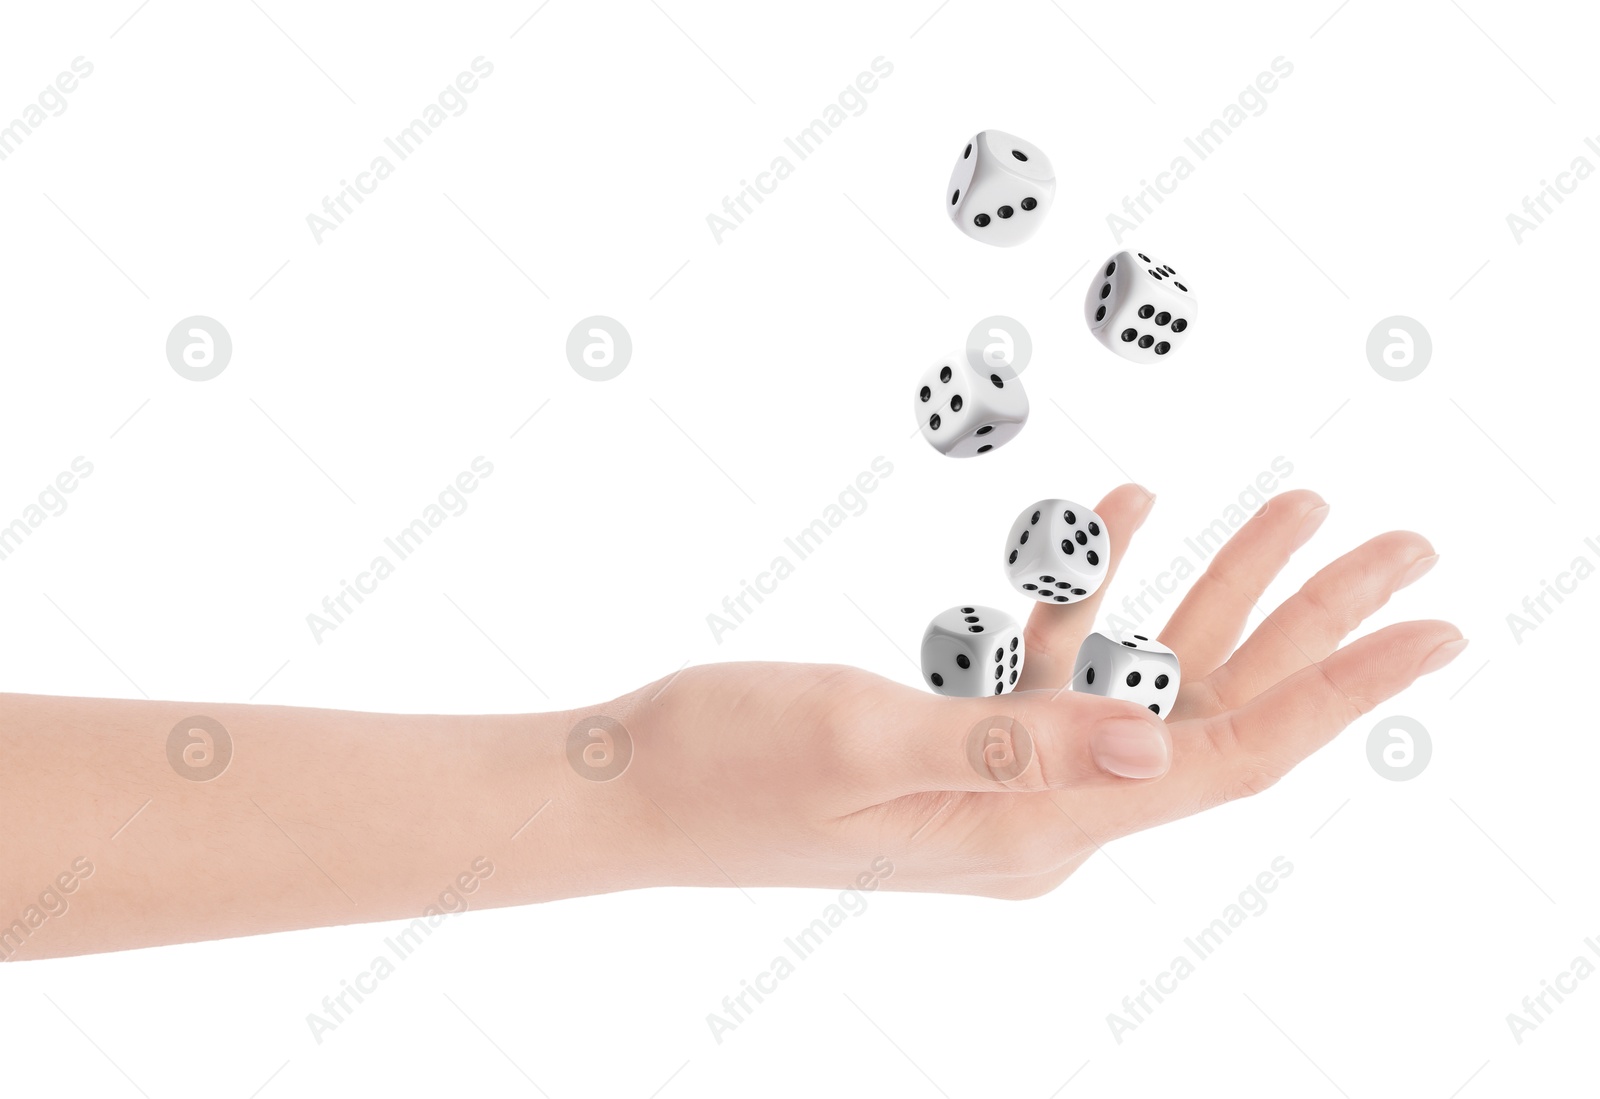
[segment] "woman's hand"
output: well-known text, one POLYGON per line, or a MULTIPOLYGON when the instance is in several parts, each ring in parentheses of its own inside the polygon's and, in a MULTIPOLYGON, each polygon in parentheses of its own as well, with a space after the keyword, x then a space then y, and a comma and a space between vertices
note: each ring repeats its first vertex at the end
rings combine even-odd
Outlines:
POLYGON ((1329 510, 1318 496, 1302 489, 1273 498, 1217 553, 1159 635, 1180 657, 1183 685, 1165 724, 1140 706, 1065 690, 1076 653, 1114 582, 1115 568, 1154 500, 1139 486, 1125 485, 1097 505, 1112 538, 1112 571, 1098 593, 1074 605, 1038 604, 1027 626, 1025 675, 1013 695, 969 700, 942 698, 846 667, 774 664, 726 664, 694 668, 621 699, 616 709, 633 738, 634 757, 624 775, 591 791, 607 820, 623 820, 651 857, 628 858, 622 884, 853 886, 864 873, 894 888, 1032 898, 1055 888, 1104 842, 1267 788, 1356 718, 1456 656, 1467 645, 1453 625, 1436 621, 1401 622, 1340 648, 1345 635, 1436 561, 1428 541, 1408 531, 1382 534, 1326 566, 1239 643, 1249 613, 1289 558, 1315 531, 1329 510))
MULTIPOLYGON (((690 669, 595 710, 535 715, 396 715, 266 706, 0 695, 0 834, 10 837, 0 890, 0 921, 0 962, 373 920, 439 921, 465 908, 518 904, 656 885, 883 887, 1025 898, 1052 890, 1105 841, 1265 789, 1358 716, 1454 657, 1466 644, 1447 622, 1402 622, 1339 649, 1345 634, 1433 563, 1431 547, 1416 534, 1386 533, 1333 562, 1237 645, 1250 609, 1326 510, 1313 493, 1277 496, 1219 551, 1160 636, 1181 658, 1182 690, 1166 724, 1141 706, 1065 690, 1075 654, 1109 587, 1077 604, 1037 606, 1028 625, 1025 688, 1005 697, 941 698, 849 667, 731 663, 690 669), (222 768, 196 771, 186 751, 195 725, 227 732, 215 745, 222 768)), ((1114 568, 1151 503, 1144 490, 1124 485, 1097 507, 1112 537, 1114 568)))

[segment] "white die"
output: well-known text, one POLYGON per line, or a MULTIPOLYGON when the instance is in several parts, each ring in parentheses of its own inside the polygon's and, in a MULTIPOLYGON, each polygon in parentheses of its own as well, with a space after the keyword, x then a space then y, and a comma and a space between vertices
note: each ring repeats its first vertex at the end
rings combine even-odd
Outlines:
POLYGON ((1054 170, 1047 156, 1032 143, 997 130, 984 130, 971 137, 957 161, 944 195, 946 212, 960 230, 978 241, 1005 247, 1022 243, 1035 233, 1052 204, 1055 187, 1054 170))
POLYGON ((1005 567, 1010 581, 1018 591, 1041 602, 1072 603, 1093 594, 1104 581, 1110 563, 1109 538, 1103 521, 1093 510, 1068 500, 1046 499, 1032 505, 1020 514, 1007 536, 1005 567))
POLYGON ((1198 301, 1186 278, 1169 265, 1161 265, 1142 252, 1121 251, 1108 259, 1097 271, 1085 299, 1085 319, 1096 338, 1121 357, 1137 362, 1159 362, 1182 346, 1198 315, 1198 301))
POLYGON ((1083 641, 1077 656, 1071 685, 1074 690, 1137 703, 1164 717, 1170 712, 1180 684, 1180 670, 1176 654, 1169 648, 1145 635, 1131 632, 1114 636, 1093 632, 1083 641))
POLYGON ((1008 693, 1014 689, 1022 670, 1025 654, 1022 632, 1015 619, 1003 612, 990 607, 967 605, 949 609, 935 617, 925 631, 921 647, 921 667, 925 680, 936 693, 949 696, 976 697, 1008 693))
POLYGON ((969 457, 988 452, 1011 440, 1023 429, 1029 414, 1028 400, 1018 378, 1008 370, 1001 373, 971 366, 965 352, 958 352, 936 361, 924 374, 913 397, 913 411, 924 438, 940 452, 952 457, 969 457))

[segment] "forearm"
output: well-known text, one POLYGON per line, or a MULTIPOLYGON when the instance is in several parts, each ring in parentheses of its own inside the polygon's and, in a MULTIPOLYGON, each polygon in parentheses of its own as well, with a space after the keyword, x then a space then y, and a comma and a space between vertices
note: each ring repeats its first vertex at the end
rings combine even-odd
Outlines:
POLYGON ((0 695, 0 960, 38 958, 357 922, 419 917, 434 912, 522 903, 623 888, 630 869, 614 856, 613 825, 625 824, 630 811, 614 790, 579 777, 566 760, 566 740, 577 714, 482 716, 389 715, 295 708, 0 695), (189 732, 201 714, 219 723, 226 735, 189 732))

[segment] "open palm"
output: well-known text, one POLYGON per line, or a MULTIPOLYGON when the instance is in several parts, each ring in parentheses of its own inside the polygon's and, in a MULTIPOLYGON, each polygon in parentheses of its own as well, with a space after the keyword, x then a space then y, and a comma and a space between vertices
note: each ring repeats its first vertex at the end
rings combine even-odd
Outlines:
POLYGON ((1180 658, 1183 685, 1166 723, 1136 705, 1066 690, 1079 644, 1090 631, 1128 545, 1154 500, 1139 486, 1123 485, 1097 505, 1112 540, 1112 571, 1098 593, 1072 605, 1036 605, 1026 628, 1026 672, 1011 695, 974 699, 940 698, 850 667, 783 664, 726 664, 696 668, 618 701, 642 735, 633 767, 605 796, 620 799, 637 829, 659 841, 650 878, 658 884, 851 886, 866 866, 879 865, 873 886, 1024 898, 1050 891, 1106 841, 1266 789, 1360 715, 1451 659, 1467 644, 1453 625, 1438 621, 1400 622, 1343 646, 1345 637, 1398 590, 1422 576, 1437 559, 1427 540, 1411 532, 1390 532, 1374 538, 1323 568, 1240 643, 1250 614, 1268 585, 1328 513, 1320 497, 1304 489, 1275 496, 1220 549, 1158 635, 1180 658))

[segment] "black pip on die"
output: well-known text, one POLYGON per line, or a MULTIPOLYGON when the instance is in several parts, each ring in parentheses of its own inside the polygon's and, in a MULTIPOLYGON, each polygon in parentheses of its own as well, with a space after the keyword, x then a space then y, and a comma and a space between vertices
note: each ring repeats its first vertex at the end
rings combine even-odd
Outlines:
POLYGON ((921 668, 925 680, 937 694, 950 696, 975 697, 1008 693, 1015 688, 1022 670, 1025 654, 1021 630, 1014 618, 994 608, 969 605, 950 609, 936 616, 926 629, 921 646, 921 668))
POLYGON ((1094 593, 1104 581, 1109 565, 1109 537, 1099 516, 1089 508, 1068 500, 1050 499, 1039 501, 1022 511, 1009 532, 1005 549, 1005 568, 1013 587, 1040 602, 1073 603, 1094 593))
POLYGON ((1159 362, 1182 346, 1198 313, 1198 303, 1189 284, 1172 266, 1160 264, 1144 253, 1123 251, 1106 260, 1091 282, 1084 306, 1087 323, 1098 340, 1123 358, 1138 362, 1159 362))

